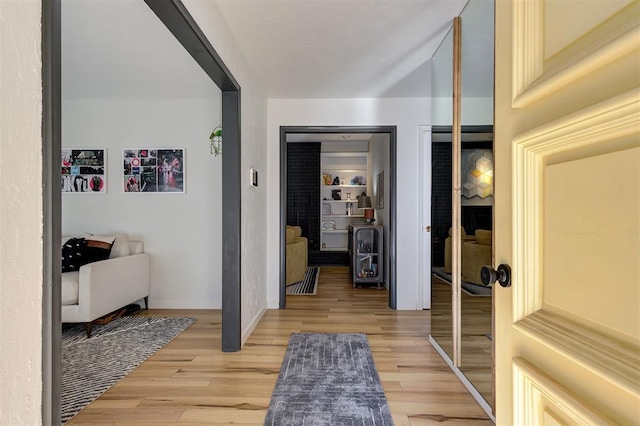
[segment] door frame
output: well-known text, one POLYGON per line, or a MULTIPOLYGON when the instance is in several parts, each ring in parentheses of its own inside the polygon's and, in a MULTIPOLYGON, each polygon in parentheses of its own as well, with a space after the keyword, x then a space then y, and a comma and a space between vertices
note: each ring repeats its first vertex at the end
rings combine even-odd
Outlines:
POLYGON ((432 243, 431 225, 432 225, 431 211, 432 185, 432 172, 431 168, 432 156, 431 137, 432 125, 420 125, 419 130, 420 156, 421 160, 420 193, 421 218, 422 224, 420 251, 420 273, 421 285, 419 286, 418 299, 423 309, 431 309, 431 281, 432 259, 431 251, 432 243), (425 229, 429 226, 429 230, 425 229))
POLYGON ((280 228, 279 303, 279 309, 286 309, 286 229, 287 207, 287 145, 286 136, 290 133, 382 133, 389 134, 390 155, 389 160, 389 192, 387 196, 389 203, 389 307, 395 310, 397 305, 396 270, 396 232, 397 228, 396 201, 396 193, 397 131, 397 126, 280 126, 280 228))
MULTIPOLYGON (((42 130, 43 158, 42 162, 43 206, 43 284, 42 307, 42 396, 41 415, 43 424, 60 424, 61 414, 60 399, 61 377, 61 267, 60 263, 61 215, 61 193, 59 187, 59 164, 62 144, 61 127, 62 123, 61 16, 62 0, 42 0, 42 105, 43 109, 42 130)), ((238 351, 241 347, 241 174, 240 166, 241 154, 241 90, 240 86, 186 8, 180 0, 143 0, 222 91, 222 124, 225 131, 225 151, 222 157, 223 190, 222 239, 223 252, 222 291, 222 349, 225 353, 238 351)))

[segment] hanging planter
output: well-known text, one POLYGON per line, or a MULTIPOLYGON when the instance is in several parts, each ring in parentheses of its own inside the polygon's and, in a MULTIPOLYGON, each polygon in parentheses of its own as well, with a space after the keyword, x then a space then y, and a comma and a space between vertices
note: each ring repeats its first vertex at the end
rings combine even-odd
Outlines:
POLYGON ((223 127, 219 126, 214 129, 209 138, 210 140, 211 154, 217 156, 222 154, 222 128, 223 127))

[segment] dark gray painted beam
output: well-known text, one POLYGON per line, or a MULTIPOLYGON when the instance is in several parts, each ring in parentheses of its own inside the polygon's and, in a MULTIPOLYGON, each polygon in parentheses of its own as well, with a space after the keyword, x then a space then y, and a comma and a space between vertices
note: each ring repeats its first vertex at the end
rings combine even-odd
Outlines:
POLYGON ((389 307, 396 310, 397 304, 397 276, 396 253, 397 244, 396 243, 397 221, 397 156, 397 129, 395 126, 389 129, 390 141, 390 169, 389 184, 390 192, 389 197, 390 205, 389 218, 390 222, 389 233, 390 242, 389 247, 389 259, 390 279, 393 285, 389 284, 389 307))
POLYGON ((186 8, 180 0, 144 0, 151 9, 222 91, 222 125, 223 129, 222 180, 223 229, 222 240, 223 253, 222 264, 222 350, 226 352, 238 351, 241 347, 241 235, 240 222, 241 218, 240 139, 240 87, 235 79, 186 8))
POLYGON ((222 243, 223 259, 222 282, 222 351, 227 352, 240 351, 241 343, 241 224, 240 125, 240 91, 224 91, 222 95, 222 116, 223 138, 222 171, 222 243))
POLYGON ((42 134, 43 155, 42 159, 43 221, 43 280, 42 313, 42 424, 61 424, 61 418, 61 278, 61 200, 60 177, 61 137, 61 0, 42 0, 42 85, 43 89, 42 134))
POLYGON ((144 0, 151 9, 160 19, 170 31, 222 91, 230 91, 239 90, 240 86, 190 14, 180 0, 144 0))
POLYGON ((287 128, 281 126, 280 131, 280 243, 279 247, 280 255, 280 270, 279 303, 279 309, 286 309, 286 229, 287 207, 287 157, 286 140, 287 128))

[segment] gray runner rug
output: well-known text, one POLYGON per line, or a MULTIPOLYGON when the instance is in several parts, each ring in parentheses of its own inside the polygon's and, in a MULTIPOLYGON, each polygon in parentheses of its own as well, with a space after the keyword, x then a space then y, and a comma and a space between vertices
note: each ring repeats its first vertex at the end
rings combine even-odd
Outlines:
POLYGON ((323 425, 345 425, 388 426, 393 424, 390 412, 365 334, 344 334, 292 333, 271 400, 264 425, 274 426, 323 425))
POLYGON ((124 316, 116 319, 105 325, 94 325, 91 338, 87 339, 83 325, 64 326, 62 336, 62 368, 61 415, 63 423, 69 420, 86 406, 119 381, 157 351, 163 347, 195 321, 195 318, 167 317, 124 316))

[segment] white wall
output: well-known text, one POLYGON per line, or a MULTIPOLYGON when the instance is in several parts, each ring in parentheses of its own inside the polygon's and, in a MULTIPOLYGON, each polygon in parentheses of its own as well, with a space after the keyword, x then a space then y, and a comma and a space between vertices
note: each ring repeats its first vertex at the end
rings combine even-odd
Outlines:
POLYGON ((266 178, 273 170, 277 175, 279 168, 279 161, 268 163, 273 165, 267 169, 267 104, 262 92, 258 78, 252 72, 214 2, 198 0, 183 0, 183 2, 224 62, 241 86, 241 170, 242 188, 241 237, 242 257, 241 270, 242 290, 241 294, 242 306, 242 342, 246 340, 266 309, 266 292, 268 252, 265 207, 270 200, 278 197, 278 186, 273 186, 266 178), (249 169, 253 167, 259 172, 259 188, 250 187, 248 183, 249 169))
POLYGON ((41 423, 42 323, 43 253, 42 159, 41 36, 41 0, 23 0, 19 1, 0 1, 0 272, 0 425, 36 425, 41 423))
MULTIPOLYGON (((397 245, 397 309, 416 309, 418 298, 419 211, 418 194, 419 165, 418 125, 429 123, 431 116, 429 98, 376 99, 268 99, 268 148, 267 152, 269 164, 279 165, 279 126, 297 126, 326 125, 345 126, 398 125, 397 158, 397 241, 402 243, 397 245)), ((271 191, 267 204, 268 252, 267 273, 267 296, 269 307, 277 308, 279 300, 279 169, 273 166, 268 172, 266 182, 271 191)))
MULTIPOLYGON (((493 121, 493 98, 467 98, 462 99, 461 112, 461 119, 462 125, 492 125, 493 121)), ((432 98, 433 125, 452 125, 452 98, 432 98)))
POLYGON ((375 210, 376 225, 381 225, 384 229, 383 237, 384 263, 383 271, 385 286, 388 287, 389 279, 389 237, 390 223, 389 218, 390 206, 388 202, 390 191, 389 186, 390 168, 390 139, 388 134, 373 134, 369 142, 370 162, 370 171, 369 182, 371 190, 372 200, 372 204, 375 210), (377 175, 384 170, 384 185, 383 192, 385 200, 384 209, 376 209, 379 191, 377 184, 377 175))
POLYGON ((85 232, 101 234, 128 233, 130 238, 144 241, 146 251, 151 255, 151 287, 149 300, 151 308, 221 308, 221 259, 222 255, 221 232, 221 158, 211 155, 208 136, 213 128, 219 123, 221 99, 219 90, 216 96, 209 99, 164 99, 142 100, 113 99, 87 100, 64 100, 63 105, 63 148, 107 147, 107 194, 92 194, 64 193, 62 199, 62 235, 81 235, 85 232), (126 148, 157 148, 176 147, 185 149, 185 194, 157 193, 123 193, 122 150, 126 148))

